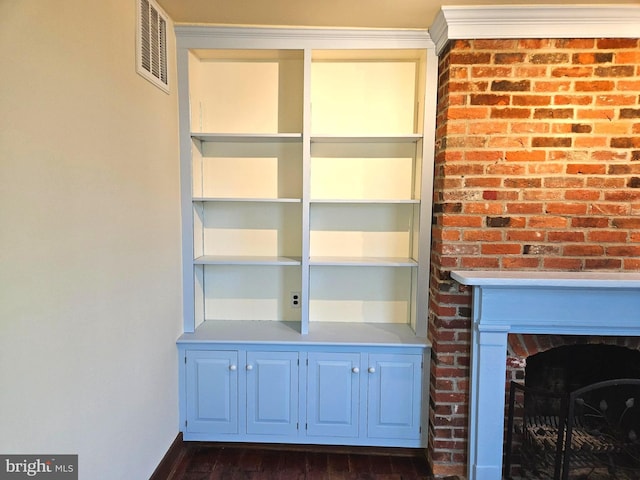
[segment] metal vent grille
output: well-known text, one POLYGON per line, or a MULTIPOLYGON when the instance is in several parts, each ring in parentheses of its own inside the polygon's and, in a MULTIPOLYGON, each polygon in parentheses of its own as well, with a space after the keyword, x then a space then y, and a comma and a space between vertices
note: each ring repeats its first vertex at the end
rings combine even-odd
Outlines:
POLYGON ((167 17, 157 4, 151 0, 138 0, 138 17, 137 72, 163 90, 169 92, 167 68, 167 27, 168 21, 167 17))

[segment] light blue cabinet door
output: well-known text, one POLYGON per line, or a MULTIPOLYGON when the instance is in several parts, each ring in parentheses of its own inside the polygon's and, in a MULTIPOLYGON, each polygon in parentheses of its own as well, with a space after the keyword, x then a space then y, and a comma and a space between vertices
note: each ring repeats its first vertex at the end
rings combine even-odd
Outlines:
POLYGON ((312 352, 308 353, 307 387, 307 436, 357 437, 359 433, 359 411, 360 353, 333 353, 312 352))
POLYGON ((298 424, 298 352, 247 352, 246 376, 247 386, 247 434, 293 435, 297 432, 298 424))
POLYGON ((186 409, 187 431, 194 433, 238 433, 238 353, 234 351, 186 351, 186 367, 187 401, 186 409))
POLYGON ((422 356, 409 354, 369 354, 367 373, 369 378, 368 423, 368 436, 374 438, 392 438, 415 439, 420 437, 421 366, 422 356))

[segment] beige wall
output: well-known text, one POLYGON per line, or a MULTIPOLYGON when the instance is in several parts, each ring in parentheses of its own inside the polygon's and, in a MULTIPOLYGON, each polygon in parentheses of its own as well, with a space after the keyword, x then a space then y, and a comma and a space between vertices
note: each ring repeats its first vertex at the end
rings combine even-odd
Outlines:
POLYGON ((170 39, 171 95, 165 94, 135 73, 135 0, 0 0, 0 295, 0 453, 79 453, 80 479, 147 479, 178 432, 176 339, 181 327, 177 100, 176 96, 173 34, 170 39))

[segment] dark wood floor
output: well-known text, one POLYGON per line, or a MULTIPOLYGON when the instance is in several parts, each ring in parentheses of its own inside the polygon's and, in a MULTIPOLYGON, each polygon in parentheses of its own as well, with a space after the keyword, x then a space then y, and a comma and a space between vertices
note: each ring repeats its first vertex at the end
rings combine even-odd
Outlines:
POLYGON ((419 451, 350 448, 341 450, 335 448, 311 447, 226 445, 203 443, 185 443, 176 467, 167 480, 432 480, 426 460, 419 451))

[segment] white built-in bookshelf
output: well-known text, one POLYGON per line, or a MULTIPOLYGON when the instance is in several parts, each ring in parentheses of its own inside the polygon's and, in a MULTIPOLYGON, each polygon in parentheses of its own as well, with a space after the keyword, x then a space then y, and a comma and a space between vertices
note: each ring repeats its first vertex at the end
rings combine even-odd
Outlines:
POLYGON ((179 338, 180 362, 181 429, 186 440, 213 440, 424 447, 427 439, 428 342, 426 338, 437 64, 434 47, 426 31, 283 29, 178 26, 177 33, 181 139, 181 190, 183 233, 184 334, 179 338))
POLYGON ((291 39, 282 40, 275 30, 255 30, 243 37, 236 28, 228 38, 209 37, 198 27, 177 27, 181 43, 202 45, 181 50, 182 166, 183 182, 185 331, 193 333, 202 322, 237 321, 240 329, 242 321, 283 321, 305 335, 315 323, 381 323, 405 326, 425 336, 433 142, 433 123, 424 118, 433 111, 434 95, 427 95, 427 81, 434 78, 433 50, 425 32, 374 33, 368 43, 366 33, 331 42, 331 33, 319 42, 317 32, 293 31, 291 39))

